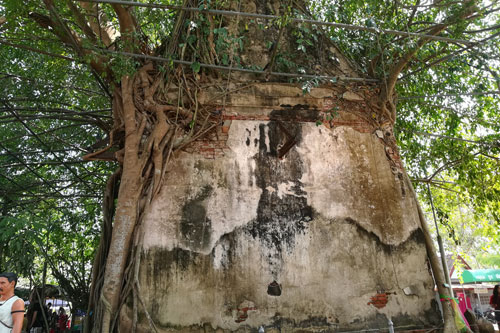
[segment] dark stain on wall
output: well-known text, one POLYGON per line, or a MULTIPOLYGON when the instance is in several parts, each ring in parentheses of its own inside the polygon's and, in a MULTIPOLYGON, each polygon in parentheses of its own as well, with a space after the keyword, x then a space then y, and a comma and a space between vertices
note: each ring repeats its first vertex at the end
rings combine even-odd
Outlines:
MULTIPOLYGON (((192 251, 176 248, 170 250, 160 249, 158 248, 153 251, 143 253, 144 258, 149 263, 146 267, 146 283, 150 289, 157 293, 167 293, 169 290, 162 289, 162 280, 170 280, 175 279, 175 276, 181 272, 185 272, 193 267, 199 267, 201 263, 205 260, 204 256, 192 251)), ((152 297, 151 302, 150 313, 154 318, 158 318, 160 312, 164 304, 160 304, 162 298, 152 297)))
POLYGON ((296 140, 300 145, 301 133, 301 124, 288 122, 279 126, 276 121, 271 121, 267 124, 260 124, 259 129, 259 151, 254 157, 256 164, 255 176, 257 185, 262 191, 257 210, 257 218, 246 226, 247 230, 254 238, 259 238, 262 243, 268 250, 268 261, 271 267, 271 272, 274 276, 279 272, 282 259, 282 252, 287 249, 292 250, 295 244, 295 235, 304 232, 309 221, 313 219, 313 208, 307 204, 307 199, 301 182, 304 166, 300 156, 295 149, 291 149, 283 159, 278 159, 279 148, 288 140, 290 135, 294 136, 296 140), (278 193, 278 187, 284 184, 290 184, 287 193, 278 193), (286 127, 286 133, 282 128, 286 127))
POLYGON ((270 117, 271 120, 277 120, 290 121, 292 120, 297 121, 301 121, 314 122, 321 119, 321 114, 319 110, 308 105, 297 104, 292 106, 290 105, 281 105, 282 109, 278 109, 271 112, 270 117))
POLYGON ((400 248, 409 241, 414 241, 418 244, 425 245, 425 238, 423 232, 420 228, 414 230, 406 240, 400 244, 396 246, 386 244, 382 242, 378 236, 374 233, 365 229, 359 222, 351 218, 348 217, 343 220, 347 223, 356 226, 358 233, 366 239, 367 238, 373 240, 380 248, 380 250, 383 250, 387 255, 391 255, 394 250, 400 248))
MULTIPOLYGON (((214 251, 207 255, 188 250, 177 248, 170 250, 158 248, 147 252, 142 262, 149 263, 144 274, 147 284, 152 286, 153 293, 164 293, 165 282, 182 279, 183 274, 192 274, 200 277, 201 285, 201 290, 211 289, 216 285, 235 286, 234 290, 228 287, 230 298, 248 297, 248 291, 239 288, 237 282, 240 275, 239 266, 234 264, 242 260, 234 250, 239 247, 237 239, 241 238, 241 233, 249 233, 248 229, 242 227, 222 236, 218 242, 223 243, 226 252, 222 264, 224 272, 222 276, 216 274, 213 267, 214 251)), ((334 317, 312 316, 300 322, 292 318, 288 318, 277 313, 265 328, 281 328, 283 332, 300 332, 300 329, 317 328, 324 332, 347 331, 357 329, 375 328, 386 329, 388 320, 386 316, 379 314, 375 316, 361 318, 352 322, 339 324, 334 317)), ((390 246, 382 244, 376 236, 362 228, 352 219, 349 223, 343 219, 331 221, 334 223, 346 223, 354 225, 359 235, 359 244, 375 244, 373 251, 397 258, 406 252, 412 250, 415 245, 422 242, 422 231, 418 229, 404 242, 397 246, 390 246)), ((439 325, 441 321, 436 301, 432 299, 432 305, 420 316, 409 316, 404 313, 394 314, 391 319, 396 327, 404 326, 409 329, 427 326, 439 325)), ((151 314, 158 326, 175 328, 167 323, 158 324, 157 319, 160 315, 159 310, 165 306, 157 302, 157 298, 153 297, 151 301, 151 314)), ((395 285, 391 284, 383 287, 396 291, 391 293, 400 295, 401 291, 395 285)), ((345 302, 345 300, 333 299, 332 302, 345 302)), ((189 328, 183 328, 185 332, 189 332, 189 328)), ((282 289, 283 294, 289 291, 282 289)), ((377 273, 374 278, 378 279, 379 277, 377 273)), ((270 286, 263 285, 263 289, 270 286)), ((170 282, 165 285, 170 286, 170 282)))
POLYGON ((206 184, 195 197, 186 202, 182 209, 182 217, 180 223, 180 231, 183 242, 194 250, 201 250, 209 246, 211 237, 211 222, 207 215, 204 201, 210 196, 213 191, 212 187, 206 184))
POLYGON ((310 332, 316 328, 320 330, 320 332, 335 332, 335 330, 339 326, 335 323, 328 323, 327 318, 325 317, 310 316, 309 318, 301 321, 297 321, 287 318, 283 318, 278 313, 273 319, 273 323, 265 328, 273 328, 281 330, 279 331, 286 332, 290 328, 294 328, 299 330, 293 330, 296 332, 301 332, 300 328, 305 329, 304 332, 310 332))
POLYGON ((282 290, 281 286, 278 282, 274 281, 268 285, 267 292, 267 294, 271 296, 281 296, 282 290))
POLYGON ((178 270, 181 271, 186 271, 194 264, 204 259, 201 254, 179 248, 175 248, 171 250, 160 250, 158 249, 149 254, 153 256, 152 262, 155 264, 151 267, 151 275, 147 277, 152 279, 150 283, 155 280, 155 277, 170 277, 170 275, 178 270))
MULTIPOLYGON (((442 321, 441 313, 440 311, 438 302, 435 299, 431 300, 431 307, 425 310, 424 320, 420 319, 425 323, 422 324, 426 325, 425 321, 427 321, 435 325, 439 325, 442 321)), ((396 323, 399 327, 399 322, 396 321, 396 323)))

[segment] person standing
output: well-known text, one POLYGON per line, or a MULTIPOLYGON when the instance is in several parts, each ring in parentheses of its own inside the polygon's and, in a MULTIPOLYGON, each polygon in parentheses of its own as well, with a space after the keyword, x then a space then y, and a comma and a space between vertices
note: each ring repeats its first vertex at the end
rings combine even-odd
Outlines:
POLYGON ((18 297, 14 295, 14 290, 17 283, 17 275, 13 273, 0 273, 0 333, 21 333, 24 317, 24 301, 18 297))
POLYGON ((493 294, 490 298, 490 305, 495 311, 495 318, 498 324, 500 324, 500 297, 499 292, 500 294, 500 285, 497 285, 494 287, 493 294))
POLYGON ((36 297, 34 292, 30 300, 30 304, 28 312, 28 320, 27 331, 30 333, 43 333, 45 308, 38 300, 32 300, 36 297))
POLYGON ((68 316, 66 313, 64 308, 62 307, 60 307, 59 312, 57 324, 57 331, 55 332, 67 332, 67 328, 68 316))

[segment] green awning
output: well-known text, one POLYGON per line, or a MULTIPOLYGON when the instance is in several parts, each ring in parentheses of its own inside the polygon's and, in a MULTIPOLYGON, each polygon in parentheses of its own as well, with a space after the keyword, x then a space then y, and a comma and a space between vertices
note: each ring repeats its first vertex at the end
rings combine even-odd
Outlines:
POLYGON ((500 281, 500 269, 480 269, 476 270, 463 270, 462 276, 464 283, 487 282, 496 282, 500 281))

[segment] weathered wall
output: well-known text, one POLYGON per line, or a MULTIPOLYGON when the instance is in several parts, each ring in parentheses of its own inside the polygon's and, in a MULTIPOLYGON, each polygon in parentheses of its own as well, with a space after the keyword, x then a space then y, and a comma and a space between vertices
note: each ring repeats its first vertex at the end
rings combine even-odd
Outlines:
MULTIPOLYGON (((280 94, 275 91, 250 94, 257 105, 267 93, 279 97, 260 113, 257 120, 233 100, 233 108, 227 105, 224 126, 209 140, 199 141, 172 161, 168 178, 160 194, 143 221, 144 244, 140 276, 144 300, 152 317, 160 331, 206 332, 221 328, 225 331, 278 328, 285 332, 386 327, 389 316, 396 326, 426 326, 437 324, 439 320, 434 304, 433 284, 426 262, 426 254, 415 205, 388 159, 390 155, 381 135, 353 112, 360 104, 352 105, 336 91, 323 92, 313 101, 303 104, 305 97, 291 89, 280 94), (338 114, 328 127, 314 123, 322 112, 331 109, 332 99, 339 107, 338 114), (277 158, 291 141, 296 141, 282 158, 277 158), (286 97, 290 103, 282 103, 286 97)), ((125 306, 122 318, 126 321, 128 310, 125 306)), ((144 331, 149 331, 143 319, 144 331)))

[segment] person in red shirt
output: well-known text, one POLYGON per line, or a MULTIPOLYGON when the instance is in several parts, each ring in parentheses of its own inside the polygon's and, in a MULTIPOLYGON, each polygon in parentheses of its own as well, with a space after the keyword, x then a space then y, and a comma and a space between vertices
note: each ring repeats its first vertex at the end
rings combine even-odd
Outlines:
POLYGON ((67 330, 68 314, 67 316, 63 307, 60 307, 59 312, 57 323, 57 332, 67 332, 67 330))
POLYGON ((493 294, 490 298, 490 305, 495 311, 495 318, 498 324, 499 322, 500 324, 500 297, 499 293, 500 285, 497 285, 494 287, 493 294))

